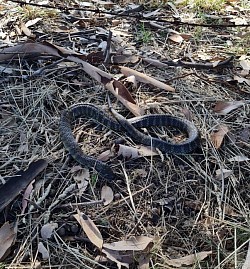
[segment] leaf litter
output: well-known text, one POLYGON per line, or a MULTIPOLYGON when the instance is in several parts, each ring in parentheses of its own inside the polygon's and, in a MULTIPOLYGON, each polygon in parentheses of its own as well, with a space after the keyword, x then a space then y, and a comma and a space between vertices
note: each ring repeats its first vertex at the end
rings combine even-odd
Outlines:
MULTIPOLYGON (((4 250, 4 263, 13 268, 38 264, 63 267, 92 268, 101 264, 103 268, 111 268, 112 261, 117 267, 138 268, 192 268, 197 265, 206 268, 238 266, 247 266, 247 249, 248 231, 247 220, 249 200, 247 179, 249 172, 249 147, 247 131, 249 127, 249 55, 245 52, 247 37, 245 28, 228 28, 195 26, 189 23, 223 22, 237 24, 246 23, 248 11, 228 3, 215 16, 203 9, 204 21, 193 12, 190 4, 180 5, 176 2, 163 4, 154 9, 148 6, 95 2, 84 4, 79 8, 91 8, 97 11, 84 13, 71 9, 50 9, 26 5, 18 7, 10 1, 1 4, 1 42, 0 65, 1 75, 0 102, 1 118, 1 156, 0 169, 2 182, 8 182, 19 171, 24 171, 35 159, 46 158, 49 164, 45 172, 42 168, 37 177, 30 197, 22 192, 27 188, 26 184, 4 201, 0 218, 1 225, 15 222, 19 215, 23 213, 16 232, 10 231, 4 250), (148 114, 172 114, 192 120, 200 131, 201 145, 197 151, 187 156, 166 156, 140 145, 132 146, 125 133, 117 134, 85 119, 75 122, 74 131, 80 145, 85 152, 96 157, 102 153, 101 159, 111 165, 117 176, 114 182, 102 182, 100 177, 90 169, 86 177, 82 175, 83 168, 66 155, 58 134, 58 120, 63 109, 79 102, 91 103, 107 111, 107 91, 111 96, 112 106, 127 118, 148 114), (113 150, 116 137, 123 138, 128 152, 117 156, 113 150), (116 11, 126 15, 112 17, 111 13, 116 11), (105 255, 107 259, 103 263, 95 258, 105 255), (142 15, 144 19, 130 17, 130 13, 136 16, 142 15), (239 12, 245 18, 240 20, 236 17, 239 12), (170 22, 162 21, 173 17, 176 18, 170 22), (22 199, 29 202, 22 207, 22 199), (40 231, 48 228, 42 237, 40 231), (103 248, 107 244, 115 249, 103 248), (113 33, 110 39, 107 28, 113 33), (230 132, 226 131, 220 126, 226 126, 230 132), (214 141, 210 140, 214 130, 214 141), (185 22, 180 27, 178 21, 185 22), (212 247, 220 244, 220 249, 212 247), (137 151, 134 157, 134 147, 137 151)), ((159 128, 155 130, 142 130, 162 139, 177 137, 181 140, 185 136, 172 129, 159 128)), ((70 1, 66 7, 73 7, 70 1)), ((20 183, 17 177, 14 181, 20 183)))

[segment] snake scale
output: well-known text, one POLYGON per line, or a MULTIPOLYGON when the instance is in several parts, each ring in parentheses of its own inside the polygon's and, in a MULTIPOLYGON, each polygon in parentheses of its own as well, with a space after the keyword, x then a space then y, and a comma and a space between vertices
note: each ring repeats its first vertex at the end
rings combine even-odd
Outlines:
POLYGON ((121 115, 114 110, 112 112, 115 118, 113 118, 92 104, 77 104, 66 110, 64 110, 61 115, 59 127, 60 136, 65 148, 76 161, 85 167, 90 168, 94 168, 100 175, 102 177, 108 180, 114 180, 115 175, 110 166, 101 161, 94 158, 83 153, 77 142, 76 142, 72 132, 72 124, 74 120, 84 117, 95 120, 97 122, 117 132, 124 132, 136 142, 141 144, 158 148, 162 153, 177 154, 185 154, 193 151, 198 146, 199 140, 199 134, 197 128, 188 120, 169 115, 161 114, 154 114, 137 117, 127 120, 121 115), (151 127, 153 126, 169 126, 174 127, 186 133, 188 137, 183 143, 176 144, 146 135, 137 129, 151 127))

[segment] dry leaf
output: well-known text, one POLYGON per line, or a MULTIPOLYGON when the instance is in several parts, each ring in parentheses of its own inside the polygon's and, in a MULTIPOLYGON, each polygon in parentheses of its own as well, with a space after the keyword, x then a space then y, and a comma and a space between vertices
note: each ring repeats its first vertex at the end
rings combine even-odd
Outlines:
POLYGON ((152 148, 148 146, 149 147, 145 146, 135 146, 137 149, 140 156, 147 157, 156 156, 160 154, 154 149, 156 148, 152 148))
POLYGON ((201 261, 205 259, 207 256, 212 254, 212 251, 204 251, 206 252, 201 252, 194 254, 193 254, 183 257, 175 259, 167 260, 165 261, 171 266, 180 267, 184 265, 191 265, 197 262, 197 261, 201 261))
POLYGON ((187 120, 191 121, 192 119, 192 115, 191 111, 187 108, 183 108, 182 111, 182 112, 187 120))
POLYGON ((113 201, 114 195, 112 190, 109 186, 105 185, 102 187, 101 194, 101 199, 104 200, 104 204, 105 206, 109 204, 113 201))
POLYGON ((232 111, 233 110, 245 104, 245 102, 243 101, 234 101, 228 102, 220 101, 218 102, 217 102, 213 110, 217 113, 221 115, 225 115, 232 111))
POLYGON ((90 76, 97 81, 104 84, 105 87, 109 90, 136 116, 143 115, 143 110, 137 106, 135 101, 129 92, 123 84, 113 78, 113 76, 90 64, 85 61, 88 57, 75 52, 56 45, 52 44, 48 42, 38 43, 31 43, 27 42, 27 43, 20 45, 3 49, 0 55, 0 62, 19 57, 18 56, 18 53, 22 53, 22 59, 25 55, 36 53, 47 55, 52 55, 60 58, 64 56, 68 60, 77 63, 81 64, 84 71, 90 76))
POLYGON ((166 64, 159 61, 159 60, 147 58, 142 58, 142 60, 152 65, 160 68, 163 67, 167 68, 170 67, 166 64))
POLYGON ((39 242, 38 247, 38 252, 42 254, 42 259, 44 260, 48 260, 49 258, 49 253, 47 249, 45 247, 42 242, 39 242))
POLYGON ((23 195, 22 204, 22 209, 21 214, 24 214, 25 210, 27 206, 28 202, 26 199, 28 199, 33 189, 33 184, 35 181, 34 179, 27 187, 23 195))
POLYGON ((119 144, 119 149, 117 154, 118 156, 122 156, 126 159, 132 159, 137 158, 139 157, 138 150, 136 148, 129 146, 119 144))
POLYGON ((41 18, 35 18, 37 19, 30 20, 27 22, 25 24, 26 27, 30 27, 30 26, 34 25, 41 20, 43 19, 41 18))
POLYGON ((137 88, 137 82, 135 76, 134 77, 133 75, 128 77, 127 76, 126 81, 132 83, 135 88, 137 88))
POLYGON ((48 239, 51 238, 52 235, 54 230, 58 228, 58 224, 56 223, 48 223, 44 225, 43 225, 40 232, 41 233, 41 237, 44 239, 48 239))
POLYGON ((0 229, 0 240, 1 244, 0 251, 0 261, 3 257, 4 258, 5 253, 7 252, 12 245, 15 240, 16 236, 16 230, 14 226, 14 224, 9 224, 9 222, 7 222, 3 224, 3 225, 0 229))
POLYGON ((215 132, 212 134, 211 135, 211 140, 217 150, 218 149, 220 148, 222 143, 225 136, 229 131, 228 127, 225 125, 220 125, 217 132, 215 132))
POLYGON ((129 250, 136 251, 141 251, 145 249, 153 240, 152 238, 145 236, 134 236, 136 237, 132 237, 126 240, 119 241, 111 243, 104 243, 103 246, 104 247, 108 249, 119 251, 125 251, 129 250))
POLYGON ((241 77, 235 75, 234 78, 234 79, 240 83, 244 83, 244 82, 248 85, 250 86, 250 80, 245 78, 241 77))
POLYGON ((25 35, 29 37, 33 35, 32 34, 31 32, 26 25, 22 22, 21 23, 21 27, 20 27, 22 31, 25 35))
POLYGON ((112 26, 119 26, 117 25, 121 24, 121 20, 117 19, 113 19, 115 20, 112 20, 112 26))
POLYGON ((224 169, 220 169, 216 170, 216 178, 219 180, 224 179, 228 177, 233 174, 233 171, 232 170, 224 169))
POLYGON ((89 217, 82 213, 78 211, 78 214, 73 215, 78 222, 81 226, 87 236, 92 243, 100 249, 102 248, 103 244, 103 239, 101 234, 99 230, 92 220, 89 217))
POLYGON ((121 269, 122 267, 123 266, 129 269, 129 265, 128 263, 120 262, 119 259, 121 259, 121 258, 118 251, 107 249, 102 249, 102 251, 105 255, 106 253, 107 258, 112 261, 116 263, 118 268, 121 269))
POLYGON ((137 106, 135 102, 132 97, 131 98, 129 97, 130 93, 128 91, 125 86, 118 81, 114 80, 112 80, 104 85, 114 96, 116 96, 119 101, 123 103, 123 105, 127 108, 136 116, 140 116, 144 114, 144 110, 137 106), (132 98, 132 100, 130 99, 132 98))
POLYGON ((190 34, 188 34, 180 33, 180 36, 185 40, 190 40, 190 38, 194 37, 190 34))
POLYGON ((90 176, 89 169, 84 168, 79 172, 78 173, 78 174, 74 176, 73 177, 77 184, 79 191, 79 195, 82 195, 83 193, 87 188, 90 180, 90 176))
POLYGON ((242 60, 241 59, 240 64, 243 69, 244 70, 245 70, 249 71, 250 69, 250 61, 248 60, 242 60))
POLYGON ((103 152, 96 158, 99 160, 104 162, 108 161, 112 156, 113 158, 113 154, 111 150, 107 150, 103 152))
POLYGON ((172 41, 176 43, 181 43, 183 41, 183 37, 179 34, 173 34, 168 37, 171 41, 172 41))
POLYGON ((249 158, 243 155, 239 155, 239 156, 232 157, 228 159, 230 162, 234 162, 235 161, 239 162, 248 161, 250 160, 249 158))
POLYGON ((147 75, 134 70, 127 67, 119 66, 120 69, 123 74, 128 77, 129 76, 134 75, 137 80, 143 83, 147 83, 159 88, 169 91, 174 92, 175 90, 174 88, 154 78, 147 76, 147 75))

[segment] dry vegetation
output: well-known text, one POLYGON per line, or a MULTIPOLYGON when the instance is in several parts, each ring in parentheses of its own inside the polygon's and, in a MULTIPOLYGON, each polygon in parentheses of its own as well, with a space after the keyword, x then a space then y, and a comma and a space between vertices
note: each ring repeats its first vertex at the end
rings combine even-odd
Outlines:
MULTIPOLYGON (((22 203, 23 191, 0 213, 0 226, 7 222, 16 224, 16 237, 1 263, 2 268, 117 268, 116 263, 101 257, 102 252, 73 216, 81 212, 93 221, 106 243, 121 241, 125 251, 117 253, 116 259, 129 264, 131 268, 250 268, 247 257, 250 240, 250 180, 250 108, 249 104, 250 90, 250 76, 249 27, 214 27, 192 26, 188 23, 206 24, 249 23, 249 6, 243 1, 220 1, 221 8, 218 12, 213 3, 209 8, 195 2, 186 1, 182 3, 150 3, 145 5, 144 14, 160 8, 155 14, 151 14, 144 21, 128 17, 113 17, 108 14, 50 9, 7 2, 0 5, 1 19, 0 45, 2 49, 32 39, 38 42, 46 41, 63 48, 85 54, 104 49, 108 37, 107 29, 113 32, 111 48, 115 55, 123 52, 124 63, 118 62, 120 66, 126 66, 174 87, 175 93, 138 81, 136 86, 125 80, 116 64, 104 64, 103 59, 91 59, 89 63, 119 79, 130 91, 137 105, 145 110, 145 114, 164 113, 185 117, 193 121, 199 130, 202 144, 195 152, 182 156, 158 156, 129 159, 118 157, 116 153, 108 162, 116 173, 117 179, 108 183, 102 180, 94 170, 87 171, 67 155, 59 136, 58 125, 61 111, 75 103, 91 103, 107 111, 107 89, 83 70, 82 65, 67 59, 62 60, 54 55, 38 55, 36 50, 28 57, 21 53, 18 57, 2 60, 8 54, 0 54, 1 81, 0 92, 0 171, 2 183, 21 169, 25 170, 31 162, 42 158, 48 161, 48 167, 37 176, 24 213, 22 203), (154 66, 143 61, 143 57, 168 62, 178 59, 188 62, 203 63, 213 63, 215 67, 230 56, 234 56, 234 60, 220 68, 189 68, 185 66, 154 66), (133 237, 144 236, 153 240, 143 249, 135 252, 127 250, 125 241, 133 237), (156 22, 152 24, 151 16, 165 20, 176 18, 187 23, 183 25, 156 22), (47 239, 41 232, 44 226, 49 224, 54 234, 47 239), (108 205, 103 205, 102 198, 109 199, 113 192, 114 198, 108 205), (23 25, 37 18, 42 18, 31 26, 23 25), (138 56, 138 61, 132 62, 130 56, 138 56), (112 189, 110 193, 104 188, 106 184, 112 189), (37 75, 33 74, 38 70, 43 70, 37 75), (45 249, 41 250, 41 242, 45 249)), ((75 124, 74 133, 86 153, 95 157, 112 148, 117 138, 123 138, 126 145, 133 147, 134 143, 123 134, 116 134, 89 121, 84 120, 75 124)), ((89 8, 122 13, 128 5, 126 2, 114 4, 97 3, 89 8)), ((113 105, 120 113, 129 118, 134 116, 117 99, 109 93, 113 105)), ((166 129, 156 129, 160 137, 166 136, 166 129)), ((65 5, 72 7, 77 4, 68 1, 65 5)))

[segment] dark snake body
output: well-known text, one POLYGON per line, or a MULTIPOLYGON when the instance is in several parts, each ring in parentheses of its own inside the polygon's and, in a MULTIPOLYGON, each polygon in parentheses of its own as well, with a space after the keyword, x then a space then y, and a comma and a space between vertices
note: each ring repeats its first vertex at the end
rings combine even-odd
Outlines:
POLYGON ((198 146, 199 136, 197 128, 188 120, 169 115, 161 114, 155 114, 138 117, 133 118, 129 120, 124 119, 121 115, 116 112, 116 120, 93 105, 89 104, 78 104, 73 106, 68 110, 64 110, 61 115, 59 127, 60 135, 65 148, 76 161, 82 165, 89 168, 93 168, 104 178, 108 180, 114 179, 115 175, 109 165, 105 164, 105 163, 83 153, 77 142, 76 142, 72 132, 72 123, 76 118, 84 117, 92 119, 112 130, 119 132, 125 131, 132 139, 138 143, 156 148, 158 148, 162 153, 177 154, 185 154, 193 151, 198 146), (183 143, 175 144, 159 139, 148 136, 139 131, 138 129, 153 126, 172 126, 186 133, 188 137, 183 143))

